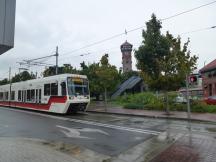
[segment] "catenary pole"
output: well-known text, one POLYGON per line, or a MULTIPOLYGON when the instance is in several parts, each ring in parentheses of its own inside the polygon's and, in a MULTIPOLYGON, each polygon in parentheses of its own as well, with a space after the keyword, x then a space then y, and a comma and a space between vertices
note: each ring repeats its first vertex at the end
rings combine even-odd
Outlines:
POLYGON ((9 105, 10 107, 11 94, 11 67, 9 67, 9 92, 8 97, 9 105))
POLYGON ((58 45, 56 48, 56 55, 55 53, 56 59, 56 76, 58 73, 58 55, 59 57, 58 49, 58 45))

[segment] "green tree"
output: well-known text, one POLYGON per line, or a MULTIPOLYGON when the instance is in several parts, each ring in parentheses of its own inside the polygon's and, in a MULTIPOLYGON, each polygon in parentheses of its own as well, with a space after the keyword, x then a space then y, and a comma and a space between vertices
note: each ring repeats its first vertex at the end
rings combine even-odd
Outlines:
POLYGON ((32 73, 27 72, 29 71, 24 71, 19 74, 16 74, 13 78, 12 76, 11 82, 13 83, 23 81, 34 79, 37 77, 32 73))
POLYGON ((9 83, 9 82, 7 78, 4 79, 0 81, 0 85, 10 84, 9 83))
POLYGON ((91 96, 95 96, 97 101, 98 99, 99 101, 99 97, 101 93, 102 89, 102 88, 99 84, 99 75, 98 77, 97 72, 98 70, 100 65, 98 64, 100 63, 93 63, 89 65, 86 65, 85 62, 83 62, 80 64, 82 69, 81 68, 81 73, 82 75, 86 75, 88 77, 89 83, 90 88, 91 96))
POLYGON ((99 63, 95 63, 88 65, 85 64, 85 62, 83 62, 80 64, 82 69, 80 74, 87 75, 88 79, 89 79, 91 95, 96 97, 96 100, 99 100, 99 96, 104 93, 105 98, 106 100, 107 92, 113 91, 116 87, 116 86, 119 82, 120 79, 118 71, 116 67, 110 64, 108 58, 109 58, 108 54, 105 54, 101 59, 99 63))
POLYGON ((119 74, 117 68, 114 66, 109 64, 108 55, 109 54, 105 54, 101 59, 100 61, 100 65, 96 72, 96 73, 98 77, 98 83, 104 92, 104 98, 106 103, 107 97, 107 91, 113 91, 116 87, 118 83, 119 78, 119 74))
MULTIPOLYGON (((62 66, 58 67, 58 74, 63 74, 67 73, 74 74, 78 74, 80 73, 77 69, 72 67, 71 64, 65 64, 62 66)), ((46 77, 56 75, 56 68, 55 66, 51 66, 47 68, 46 68, 43 73, 43 76, 46 77)))
POLYGON ((137 68, 141 70, 144 78, 147 82, 149 87, 154 90, 161 91, 165 93, 167 103, 166 110, 169 114, 168 97, 167 92, 171 90, 175 90, 181 87, 186 78, 186 74, 188 74, 196 68, 196 63, 198 58, 196 56, 192 56, 188 48, 189 40, 181 48, 181 41, 180 37, 174 38, 171 34, 167 32, 166 35, 161 34, 161 30, 162 26, 160 21, 156 17, 153 13, 150 21, 146 23, 147 29, 143 31, 143 41, 141 46, 135 52, 135 56, 137 60, 137 68))
POLYGON ((51 66, 47 68, 45 68, 45 70, 43 72, 43 76, 45 77, 52 76, 56 74, 56 70, 55 66, 51 66))

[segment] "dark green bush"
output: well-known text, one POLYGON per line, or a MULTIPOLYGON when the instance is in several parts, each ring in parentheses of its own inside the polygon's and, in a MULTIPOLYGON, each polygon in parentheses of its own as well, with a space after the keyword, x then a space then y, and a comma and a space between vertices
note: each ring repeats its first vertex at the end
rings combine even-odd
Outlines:
POLYGON ((214 105, 207 105, 207 112, 210 113, 216 113, 216 106, 214 105))
POLYGON ((186 104, 177 103, 173 103, 171 104, 170 105, 170 110, 175 111, 186 111, 186 104))
MULTIPOLYGON (((154 93, 148 92, 143 92, 145 93, 133 94, 127 95, 119 97, 114 101, 124 106, 124 108, 131 109, 135 109, 154 110, 161 110, 159 111, 165 110, 165 106, 164 99, 165 98, 163 94, 158 96, 157 98, 154 93)), ((195 101, 191 102, 191 112, 196 112, 203 113, 207 112, 212 113, 216 113, 216 105, 207 105, 205 102, 201 101, 195 101)), ((187 105, 182 103, 175 103, 174 101, 177 94, 176 92, 170 92, 172 93, 168 93, 169 97, 169 106, 171 111, 187 111, 187 105)))
POLYGON ((155 104, 163 102, 161 100, 161 99, 156 97, 153 93, 149 92, 145 92, 143 93, 134 94, 126 95, 122 96, 117 98, 116 101, 120 103, 136 103, 145 105, 148 104, 155 104))
POLYGON ((199 112, 204 113, 205 112, 212 113, 216 113, 216 105, 209 105, 202 101, 193 101, 193 103, 191 105, 191 111, 194 112, 199 112))

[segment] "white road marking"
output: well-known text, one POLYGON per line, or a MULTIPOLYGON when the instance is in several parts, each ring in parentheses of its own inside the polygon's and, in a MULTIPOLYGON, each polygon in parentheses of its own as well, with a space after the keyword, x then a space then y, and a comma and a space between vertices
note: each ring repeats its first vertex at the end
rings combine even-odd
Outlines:
POLYGON ((80 128, 80 132, 94 132, 103 134, 108 136, 110 135, 106 132, 99 129, 86 128, 82 128, 81 130, 80 128))
POLYGON ((83 136, 81 136, 80 132, 76 129, 66 127, 58 125, 55 126, 63 129, 66 129, 64 130, 59 130, 67 136, 65 137, 74 138, 79 138, 90 139, 90 138, 83 136), (66 130, 68 131, 65 131, 66 130))
POLYGON ((107 136, 110 135, 106 132, 99 129, 92 129, 92 128, 76 128, 76 129, 75 128, 69 128, 69 127, 61 126, 61 125, 56 125, 56 127, 60 128, 65 129, 65 130, 61 130, 62 133, 64 133, 67 137, 70 137, 70 138, 86 138, 86 139, 93 139, 93 138, 85 137, 85 136, 81 136, 81 133, 80 132, 94 132, 94 133, 101 133, 101 134, 107 135, 107 136), (65 130, 67 130, 66 132, 65 130))
POLYGON ((150 130, 134 128, 120 126, 107 124, 96 122, 82 120, 74 119, 63 117, 56 116, 45 114, 43 114, 39 112, 33 112, 17 109, 13 109, 5 108, 5 109, 18 112, 23 112, 27 114, 38 115, 38 116, 49 117, 49 118, 61 120, 74 122, 84 124, 93 125, 95 126, 108 128, 120 130, 125 131, 140 133, 145 134, 158 135, 162 132, 150 130))
POLYGON ((67 120, 79 123, 92 125, 102 127, 110 128, 115 129, 128 131, 133 132, 141 133, 146 134, 159 135, 161 132, 149 130, 140 129, 127 127, 120 126, 107 124, 95 122, 82 120, 74 119, 70 119, 70 118, 67 120))

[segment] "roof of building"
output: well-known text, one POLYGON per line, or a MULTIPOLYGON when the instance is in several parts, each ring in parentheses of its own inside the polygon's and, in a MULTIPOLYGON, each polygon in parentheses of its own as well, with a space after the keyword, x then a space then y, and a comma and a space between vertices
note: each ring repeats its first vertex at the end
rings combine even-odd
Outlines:
POLYGON ((127 43, 127 39, 121 46, 126 46, 124 45, 129 46, 134 46, 128 42, 127 43))
POLYGON ((211 70, 216 69, 216 59, 214 60, 205 66, 201 69, 200 70, 201 73, 206 72, 211 70))
POLYGON ((131 77, 125 81, 120 85, 119 86, 116 91, 112 94, 111 98, 113 99, 120 95, 124 92, 129 89, 131 89, 138 84, 138 83, 142 81, 142 80, 143 79, 138 76, 133 76, 131 77))

